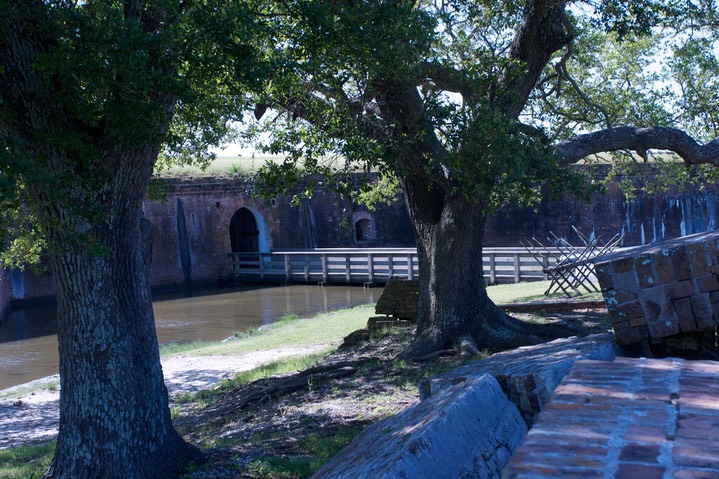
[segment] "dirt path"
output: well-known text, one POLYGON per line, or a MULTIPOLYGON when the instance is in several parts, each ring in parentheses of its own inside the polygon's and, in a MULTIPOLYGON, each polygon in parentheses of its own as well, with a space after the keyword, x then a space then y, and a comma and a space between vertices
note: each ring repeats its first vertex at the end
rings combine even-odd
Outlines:
MULTIPOLYGON (((59 376, 55 375, 22 385, 0 391, 0 450, 24 444, 48 441, 56 437, 58 424, 59 376)), ((249 370, 282 358, 308 355, 319 351, 326 346, 318 345, 313 347, 297 348, 292 347, 258 351, 235 356, 194 356, 183 354, 163 359, 162 363, 165 380, 170 396, 170 402, 181 395, 209 388, 220 380, 231 378, 237 373, 249 370)))

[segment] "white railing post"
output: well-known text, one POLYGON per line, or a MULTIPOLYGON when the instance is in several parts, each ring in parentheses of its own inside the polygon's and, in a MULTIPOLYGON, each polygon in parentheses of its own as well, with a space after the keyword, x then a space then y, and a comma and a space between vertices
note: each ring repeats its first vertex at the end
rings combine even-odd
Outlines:
POLYGON ((321 256, 322 272, 323 282, 326 283, 328 282, 328 273, 327 258, 326 254, 323 253, 321 256))
POLYGON ((489 253, 490 271, 490 284, 496 284, 496 262, 495 253, 491 252, 493 253, 489 253))
POLYGON ((368 267, 368 282, 373 283, 374 281, 374 274, 373 259, 373 255, 372 253, 368 253, 367 258, 368 264, 367 269, 368 267))

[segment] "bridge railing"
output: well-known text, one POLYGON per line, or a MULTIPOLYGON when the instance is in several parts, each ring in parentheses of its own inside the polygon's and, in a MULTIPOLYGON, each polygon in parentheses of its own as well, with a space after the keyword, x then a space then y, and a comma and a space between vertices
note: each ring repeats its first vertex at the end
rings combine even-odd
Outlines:
MULTIPOLYGON (((232 270, 236 280, 278 281, 316 283, 385 283, 390 276, 398 276, 410 279, 417 279, 419 275, 419 263, 416 248, 395 248, 393 249, 327 249, 280 251, 269 253, 229 253, 232 263, 232 270)), ((532 255, 523 248, 484 248, 482 260, 485 279, 490 284, 546 280, 547 276, 543 269, 553 265, 558 254, 556 250, 536 251, 532 255), (543 258, 544 265, 538 263, 534 256, 543 258)))

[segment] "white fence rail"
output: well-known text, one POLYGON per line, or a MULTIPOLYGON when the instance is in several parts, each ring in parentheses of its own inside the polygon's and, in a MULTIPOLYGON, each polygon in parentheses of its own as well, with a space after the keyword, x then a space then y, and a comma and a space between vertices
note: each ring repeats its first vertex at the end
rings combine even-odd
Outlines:
MULTIPOLYGON (((419 275, 419 264, 416 249, 320 249, 305 251, 278 251, 270 253, 229 253, 232 263, 232 270, 236 280, 255 281, 270 281, 320 283, 385 283, 390 276, 398 276, 410 279, 417 279, 419 275)), ((535 251, 534 255, 543 257, 544 265, 540 265, 532 254, 521 248, 484 248, 482 257, 485 279, 490 284, 545 280, 547 276, 543 269, 554 264, 557 252, 553 250, 535 251)), ((458 270, 457 275, 461 277, 462 272, 458 270)))

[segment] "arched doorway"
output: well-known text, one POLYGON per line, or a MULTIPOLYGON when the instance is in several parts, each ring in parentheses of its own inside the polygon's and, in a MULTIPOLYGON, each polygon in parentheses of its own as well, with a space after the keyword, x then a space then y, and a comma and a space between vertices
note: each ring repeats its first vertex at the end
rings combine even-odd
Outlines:
POLYGON ((259 238, 260 234, 257 223, 253 214, 249 209, 243 207, 236 211, 233 216, 230 223, 230 236, 232 252, 259 252, 259 238))

